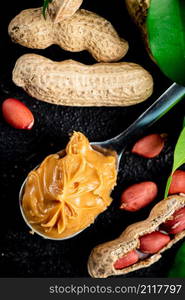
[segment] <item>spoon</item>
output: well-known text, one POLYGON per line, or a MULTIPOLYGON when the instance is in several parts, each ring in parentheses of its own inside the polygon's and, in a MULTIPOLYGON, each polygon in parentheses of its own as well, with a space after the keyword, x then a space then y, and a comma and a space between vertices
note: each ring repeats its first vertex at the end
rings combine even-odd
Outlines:
MULTIPOLYGON (((119 167, 122 156, 126 148, 131 143, 135 140, 142 136, 146 129, 150 127, 173 107, 181 100, 185 97, 185 87, 179 85, 174 83, 143 113, 141 115, 138 119, 125 130, 121 133, 115 137, 105 141, 101 142, 92 142, 91 145, 96 150, 106 154, 107 155, 115 153, 117 158, 117 170, 119 170, 119 167)), ((86 228, 74 234, 64 238, 54 238, 48 237, 37 231, 29 224, 25 216, 24 212, 22 208, 22 200, 24 192, 24 188, 26 183, 26 179, 22 185, 20 190, 19 197, 19 202, 20 208, 23 218, 28 226, 32 229, 31 230, 46 239, 55 240, 65 240, 73 237, 77 235, 81 232, 86 229, 86 228)))
POLYGON ((119 167, 120 161, 124 152, 128 145, 132 143, 140 137, 142 136, 146 129, 150 127, 164 115, 181 100, 185 97, 185 87, 181 86, 176 83, 174 83, 144 112, 125 130, 117 136, 105 141, 101 142, 94 142, 90 144, 96 148, 101 148, 110 150, 114 150, 117 154, 117 167, 119 171, 119 167))

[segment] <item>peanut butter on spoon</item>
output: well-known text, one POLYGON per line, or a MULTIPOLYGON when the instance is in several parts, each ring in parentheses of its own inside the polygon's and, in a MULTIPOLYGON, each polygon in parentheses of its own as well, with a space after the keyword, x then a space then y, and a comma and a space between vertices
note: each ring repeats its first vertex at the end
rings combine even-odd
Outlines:
POLYGON ((112 200, 110 196, 111 192, 116 184, 117 175, 116 162, 116 156, 112 153, 102 153, 92 148, 87 138, 81 132, 74 132, 65 150, 62 154, 54 154, 47 157, 36 170, 30 172, 27 178, 22 201, 22 208, 26 219, 33 229, 47 237, 59 239, 68 237, 82 230, 95 221, 93 220, 111 204, 112 200))

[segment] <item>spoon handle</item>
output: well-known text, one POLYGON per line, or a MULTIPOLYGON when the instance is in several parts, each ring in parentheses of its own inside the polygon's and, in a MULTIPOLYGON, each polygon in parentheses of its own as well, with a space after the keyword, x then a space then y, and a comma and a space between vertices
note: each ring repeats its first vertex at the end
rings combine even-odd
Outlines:
POLYGON ((185 87, 179 85, 174 83, 142 114, 139 118, 124 131, 122 133, 115 137, 102 143, 106 148, 106 145, 113 149, 117 151, 118 155, 122 155, 121 154, 126 145, 133 141, 133 139, 142 136, 144 131, 158 120, 164 115, 181 100, 185 97, 185 87))

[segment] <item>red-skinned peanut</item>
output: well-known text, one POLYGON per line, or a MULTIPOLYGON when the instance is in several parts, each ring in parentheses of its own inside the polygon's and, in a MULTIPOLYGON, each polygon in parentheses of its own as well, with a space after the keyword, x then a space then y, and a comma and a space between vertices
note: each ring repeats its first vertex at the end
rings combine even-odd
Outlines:
POLYGON ((34 118, 32 112, 27 108, 25 104, 18 100, 13 98, 9 98, 5 100, 2 105, 2 110, 3 116, 7 123, 13 127, 17 129, 26 129, 28 130, 32 128, 34 124, 34 118))
POLYGON ((140 251, 144 253, 153 254, 159 252, 163 247, 169 243, 170 239, 170 238, 168 235, 158 231, 154 231, 154 232, 147 234, 141 237, 140 238, 140 251))
POLYGON ((169 220, 168 220, 163 224, 162 224, 161 228, 167 232, 167 233, 172 234, 177 234, 185 230, 185 207, 176 211, 169 220))
POLYGON ((145 181, 147 182, 143 182, 135 184, 129 187, 122 193, 121 200, 121 204, 120 209, 121 209, 132 212, 137 211, 146 206, 150 203, 156 198, 158 191, 157 185, 154 182, 150 181, 145 181))
POLYGON ((127 267, 132 265, 136 263, 139 259, 139 255, 136 250, 132 250, 132 251, 126 254, 115 262, 114 264, 114 268, 117 270, 120 270, 127 267))
POLYGON ((185 193, 185 171, 180 170, 176 170, 178 171, 175 171, 172 177, 172 181, 170 187, 169 192, 170 196, 172 194, 185 193))
POLYGON ((159 155, 163 149, 164 148, 164 144, 165 142, 163 136, 159 134, 152 134, 147 136, 146 136, 136 142, 131 151, 133 153, 137 154, 146 158, 153 158, 159 155))

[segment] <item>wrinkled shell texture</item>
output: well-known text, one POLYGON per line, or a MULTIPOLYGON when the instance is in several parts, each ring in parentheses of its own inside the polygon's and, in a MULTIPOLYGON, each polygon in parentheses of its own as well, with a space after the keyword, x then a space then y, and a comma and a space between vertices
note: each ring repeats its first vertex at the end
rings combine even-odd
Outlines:
POLYGON ((50 103, 73 106, 126 106, 135 104, 144 101, 152 94, 153 88, 153 81, 151 75, 139 65, 131 63, 117 63, 113 64, 105 63, 101 63, 90 66, 85 65, 75 61, 71 60, 60 62, 54 62, 49 59, 43 57, 35 54, 26 54, 19 58, 13 71, 13 80, 16 85, 21 87, 33 97, 50 103))
POLYGON ((146 23, 147 11, 150 5, 150 0, 125 0, 128 11, 130 15, 140 30, 146 46, 148 52, 152 59, 152 54, 151 54, 148 40, 148 36, 147 32, 146 23))
POLYGON ((94 13, 84 10, 79 10, 71 17, 66 19, 59 23, 54 24, 48 15, 46 21, 42 14, 41 8, 37 8, 35 9, 29 9, 23 11, 13 19, 9 25, 9 34, 12 40, 13 41, 22 45, 23 46, 34 49, 44 49, 54 44, 59 45, 62 49, 73 52, 77 52, 85 50, 89 51, 96 61, 105 62, 118 61, 128 52, 128 43, 124 40, 120 38, 111 23, 94 13))
POLYGON ((164 222, 172 216, 174 212, 185 205, 185 197, 177 196, 172 196, 158 203, 152 210, 148 218, 144 221, 139 222, 131 225, 126 228, 120 236, 120 237, 115 240, 102 244, 94 248, 92 251, 88 261, 88 268, 89 274, 93 277, 101 278, 105 278, 112 275, 119 275, 128 273, 151 265, 157 261, 161 258, 161 253, 170 248, 174 244, 185 236, 185 231, 175 235, 173 239, 169 242, 167 246, 162 249, 157 253, 129 267, 125 268, 121 270, 115 270, 113 266, 114 262, 125 254, 129 252, 134 249, 139 248, 139 237, 152 232, 156 230, 160 224, 164 222))
POLYGON ((150 4, 150 0, 125 0, 126 2, 127 7, 130 14, 138 26, 139 26, 143 27, 141 26, 145 25, 146 18, 147 14, 147 9, 149 8, 150 4))
POLYGON ((65 19, 71 17, 80 7, 83 1, 84 0, 54 0, 49 4, 48 11, 48 12, 53 22, 54 21, 56 23, 60 22, 65 19))

